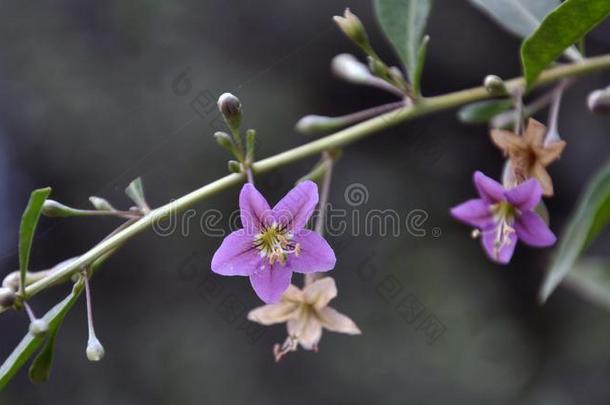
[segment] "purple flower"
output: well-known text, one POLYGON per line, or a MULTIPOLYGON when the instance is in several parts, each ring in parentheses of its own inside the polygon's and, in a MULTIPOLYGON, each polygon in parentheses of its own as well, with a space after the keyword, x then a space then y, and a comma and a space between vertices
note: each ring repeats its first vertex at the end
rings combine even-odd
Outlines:
POLYGON ((451 209, 451 214, 457 219, 476 228, 480 233, 483 247, 487 254, 493 261, 504 264, 509 262, 513 254, 518 238, 529 246, 542 247, 553 245, 556 241, 556 237, 541 217, 533 211, 541 200, 543 190, 538 181, 532 178, 511 189, 506 189, 500 184, 477 170, 474 175, 474 183, 480 197, 479 199, 472 199, 451 209))
POLYGON ((336 260, 333 250, 319 234, 304 228, 318 202, 318 193, 316 184, 306 180, 295 187, 271 209, 268 203, 252 184, 248 183, 243 186, 239 197, 240 213, 243 228, 232 233, 226 237, 212 259, 211 268, 216 273, 228 276, 248 276, 257 295, 266 303, 277 303, 290 284, 293 272, 306 273, 330 271, 334 268, 336 260))

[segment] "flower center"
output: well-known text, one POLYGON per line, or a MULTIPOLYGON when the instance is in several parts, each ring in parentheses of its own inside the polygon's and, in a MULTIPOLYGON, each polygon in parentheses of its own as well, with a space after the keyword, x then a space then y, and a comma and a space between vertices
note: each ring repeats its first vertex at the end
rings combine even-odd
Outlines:
POLYGON ((268 258, 270 265, 273 265, 276 261, 283 265, 285 264, 289 254, 293 254, 298 257, 300 253, 300 244, 292 242, 293 235, 287 230, 286 226, 275 223, 274 222, 273 224, 262 229, 254 238, 254 245, 260 252, 261 257, 268 258))
POLYGON ((511 204, 505 201, 503 201, 491 206, 491 210, 497 225, 495 232, 496 232, 494 243, 494 256, 499 259, 500 252, 503 248, 511 243, 511 235, 516 231, 513 227, 514 220, 519 211, 511 204))

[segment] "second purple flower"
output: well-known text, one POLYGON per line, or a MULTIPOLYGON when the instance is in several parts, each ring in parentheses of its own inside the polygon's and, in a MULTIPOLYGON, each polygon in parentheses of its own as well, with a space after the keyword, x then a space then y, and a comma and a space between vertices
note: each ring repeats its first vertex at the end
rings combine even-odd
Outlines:
POLYGON ((296 186, 272 208, 265 199, 252 184, 248 183, 243 186, 239 196, 240 215, 243 228, 232 233, 225 238, 213 257, 211 267, 215 273, 227 276, 249 276, 253 288, 260 299, 267 303, 274 303, 279 301, 283 293, 290 285, 293 272, 303 273, 324 272, 334 269, 336 259, 333 250, 320 234, 304 228, 318 202, 318 192, 316 184, 310 181, 305 181, 296 186))

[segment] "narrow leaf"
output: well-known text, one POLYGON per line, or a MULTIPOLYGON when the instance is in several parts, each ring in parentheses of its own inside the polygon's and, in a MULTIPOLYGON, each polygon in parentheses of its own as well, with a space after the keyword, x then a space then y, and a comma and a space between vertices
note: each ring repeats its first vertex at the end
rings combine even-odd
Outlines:
POLYGON ((499 25, 511 33, 519 37, 523 38, 527 37, 536 30, 545 16, 554 9, 560 5, 560 0, 469 0, 471 4, 482 11, 494 20, 499 25))
POLYGON ((41 213, 45 201, 51 193, 51 187, 34 190, 31 194, 30 199, 22 217, 19 234, 19 251, 20 277, 21 289, 25 288, 26 276, 29 266, 29 260, 31 248, 35 232, 41 213))
POLYGON ((421 46, 426 24, 433 0, 374 0, 374 3, 377 19, 384 33, 394 48, 404 65, 407 71, 412 84, 416 84, 416 73, 418 65, 418 54, 421 46))
POLYGON ((609 161, 588 185, 586 190, 582 196, 577 209, 568 224, 561 238, 561 242, 555 252, 554 258, 549 270, 545 277, 540 293, 541 302, 546 301, 550 295, 573 267, 580 255, 610 221, 610 163, 609 161))
POLYGON ((125 192, 130 199, 141 209, 146 211, 149 209, 145 198, 144 189, 142 181, 140 177, 132 181, 125 190, 125 192))
POLYGON ((487 123, 492 119, 499 114, 510 109, 512 106, 512 100, 487 100, 485 101, 477 102, 469 104, 461 108, 458 112, 458 118, 462 123, 479 124, 487 123))
MULTIPOLYGON (((34 336, 28 333, 10 355, 0 368, 0 390, 2 390, 6 385, 43 343, 45 338, 44 336, 34 336)), ((68 312, 74 304, 81 293, 84 285, 81 281, 74 285, 72 292, 63 300, 55 306, 43 316, 43 319, 48 322, 50 329, 56 329, 63 320, 68 312)))
POLYGON ((591 30, 610 15, 610 0, 567 0, 545 17, 539 28, 523 42, 521 49, 521 60, 527 88, 531 87, 541 72, 567 49, 580 40, 591 30))

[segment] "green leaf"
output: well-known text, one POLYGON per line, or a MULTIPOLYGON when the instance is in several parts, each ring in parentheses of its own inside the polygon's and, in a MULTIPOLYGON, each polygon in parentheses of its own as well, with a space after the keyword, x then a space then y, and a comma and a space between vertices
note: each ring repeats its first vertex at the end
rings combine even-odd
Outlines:
POLYGON ((142 181, 140 177, 132 181, 125 190, 125 192, 130 199, 141 209, 147 211, 149 210, 149 208, 145 198, 144 189, 142 181))
POLYGON ((589 300, 609 310, 610 310, 610 263, 607 259, 595 258, 588 258, 577 261, 567 275, 565 279, 565 284, 570 287, 589 300))
POLYGON ((540 293, 541 302, 546 301, 550 295, 573 267, 580 255, 610 221, 610 161, 594 177, 587 187, 579 202, 578 207, 565 229, 549 270, 543 282, 540 293))
POLYGON ((493 118, 499 114, 510 109, 512 106, 512 100, 487 100, 469 104, 461 108, 458 112, 458 118, 462 123, 479 124, 488 123, 493 118))
POLYGON ((27 206, 22 216, 19 234, 19 250, 20 278, 21 288, 25 288, 26 282, 26 275, 29 269, 29 260, 31 248, 35 232, 41 213, 45 201, 51 193, 51 188, 47 188, 37 189, 32 192, 27 206))
POLYGON ((524 41, 521 47, 521 60, 527 88, 531 87, 540 73, 566 50, 581 39, 591 30, 610 15, 610 0, 567 0, 545 17, 538 29, 524 41))
POLYGON ((469 0, 474 6, 482 11, 494 20, 499 25, 511 33, 519 37, 523 38, 527 37, 536 30, 545 16, 554 9, 560 5, 560 0, 469 0))
MULTIPOLYGON (((44 342, 46 336, 34 336, 28 333, 10 355, 0 368, 0 390, 2 390, 6 385, 28 360, 33 354, 44 342)), ((84 284, 83 282, 77 282, 74 286, 72 292, 63 300, 46 313, 43 318, 49 325, 49 329, 57 329, 82 292, 84 284)))
POLYGON ((376 15, 384 33, 394 48, 404 65, 409 76, 411 82, 414 86, 418 86, 416 74, 418 68, 419 60, 418 56, 422 42, 426 24, 433 0, 374 0, 374 4, 376 15))

